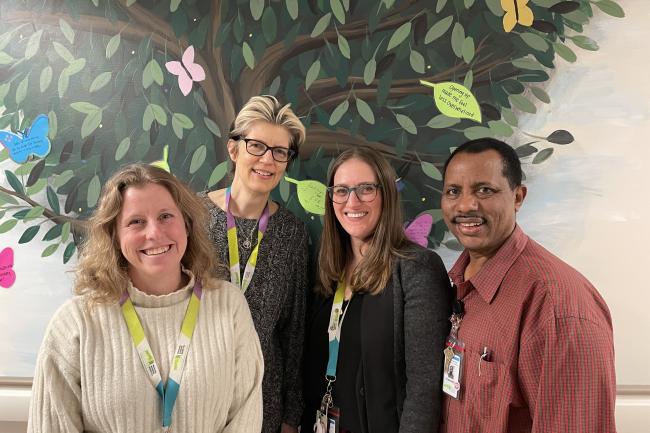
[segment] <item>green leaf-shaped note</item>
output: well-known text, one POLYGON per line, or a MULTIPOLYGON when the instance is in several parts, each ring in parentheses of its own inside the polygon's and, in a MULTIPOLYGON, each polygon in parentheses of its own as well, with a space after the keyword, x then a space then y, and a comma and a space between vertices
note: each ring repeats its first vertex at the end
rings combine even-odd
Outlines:
POLYGON ((433 95, 436 106, 441 113, 449 117, 458 118, 465 118, 473 120, 478 123, 481 123, 482 117, 479 104, 476 98, 469 89, 460 84, 452 82, 446 82, 434 84, 420 79, 420 84, 433 88, 433 95))
POLYGON ((299 202, 306 211, 313 214, 321 215, 325 215, 325 204, 327 189, 325 185, 315 180, 305 180, 299 181, 285 176, 285 180, 297 185, 297 193, 299 202))

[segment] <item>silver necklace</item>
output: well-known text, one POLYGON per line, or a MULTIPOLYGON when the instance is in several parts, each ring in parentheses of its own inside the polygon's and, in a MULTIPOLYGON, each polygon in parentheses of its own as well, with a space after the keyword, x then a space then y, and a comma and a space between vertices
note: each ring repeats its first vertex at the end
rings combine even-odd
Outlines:
MULTIPOLYGON (((242 243, 243 248, 247 250, 249 250, 252 246, 252 238, 256 228, 257 228, 258 220, 257 220, 253 226, 247 237, 245 237, 242 243)), ((240 226, 236 218, 235 220, 238 230, 239 233, 242 233, 243 231, 240 226)))

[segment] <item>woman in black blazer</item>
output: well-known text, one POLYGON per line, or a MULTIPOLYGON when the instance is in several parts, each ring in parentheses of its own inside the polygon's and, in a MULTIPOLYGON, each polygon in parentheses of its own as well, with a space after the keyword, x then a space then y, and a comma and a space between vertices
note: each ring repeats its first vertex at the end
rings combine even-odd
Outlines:
POLYGON ((451 310, 452 293, 446 271, 438 255, 409 241, 404 233, 394 170, 380 154, 370 148, 357 147, 344 151, 333 163, 328 178, 328 198, 319 257, 319 284, 309 312, 305 349, 304 384, 305 409, 302 419, 302 432, 398 433, 422 433, 437 432, 440 414, 443 349, 451 310), (337 430, 329 430, 334 423, 337 430))

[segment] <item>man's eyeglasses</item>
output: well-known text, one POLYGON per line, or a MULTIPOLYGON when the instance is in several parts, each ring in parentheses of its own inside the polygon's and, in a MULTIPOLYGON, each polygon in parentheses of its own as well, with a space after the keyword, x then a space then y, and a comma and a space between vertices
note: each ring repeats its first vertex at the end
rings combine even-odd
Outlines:
POLYGON ((255 139, 245 138, 239 136, 235 136, 231 138, 236 141, 240 140, 245 142, 247 152, 252 155, 257 156, 263 156, 266 152, 270 150, 274 160, 278 162, 287 162, 291 160, 295 154, 295 151, 289 148, 281 147, 273 147, 269 146, 263 142, 255 139))
POLYGON ((328 194, 333 203, 342 204, 347 202, 351 193, 354 191, 358 199, 363 202, 371 202, 376 198, 377 192, 380 187, 380 184, 366 183, 352 187, 342 186, 340 185, 327 187, 328 194))

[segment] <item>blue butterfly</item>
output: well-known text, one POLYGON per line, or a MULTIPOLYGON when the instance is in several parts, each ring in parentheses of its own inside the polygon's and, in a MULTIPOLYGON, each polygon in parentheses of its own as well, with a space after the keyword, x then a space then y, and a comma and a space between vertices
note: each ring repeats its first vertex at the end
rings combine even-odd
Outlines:
POLYGON ((30 156, 33 155, 40 157, 44 157, 51 151, 51 145, 48 137, 49 121, 47 115, 41 114, 32 122, 31 127, 27 128, 22 132, 15 133, 8 131, 0 131, 0 143, 7 148, 10 158, 17 163, 21 164, 27 162, 30 156))

